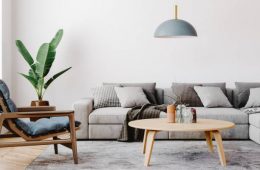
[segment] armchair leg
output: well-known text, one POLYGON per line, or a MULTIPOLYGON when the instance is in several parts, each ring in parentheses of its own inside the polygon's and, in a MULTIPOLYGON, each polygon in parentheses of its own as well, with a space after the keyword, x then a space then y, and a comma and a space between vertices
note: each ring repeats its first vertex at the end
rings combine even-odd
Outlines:
POLYGON ((72 114, 69 116, 70 124, 70 136, 72 149, 74 161, 75 164, 78 164, 78 160, 77 149, 76 132, 75 127, 75 121, 74 114, 72 114))
MULTIPOLYGON (((54 144, 54 150, 55 154, 58 154, 58 144, 54 144)), ((57 140, 58 139, 55 135, 55 137, 53 137, 53 140, 57 140)))

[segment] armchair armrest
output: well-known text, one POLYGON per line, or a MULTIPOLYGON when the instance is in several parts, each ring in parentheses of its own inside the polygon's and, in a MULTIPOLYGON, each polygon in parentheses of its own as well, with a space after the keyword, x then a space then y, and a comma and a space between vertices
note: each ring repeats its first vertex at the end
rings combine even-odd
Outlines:
POLYGON ((87 99, 82 99, 75 102, 74 103, 73 105, 75 114, 75 119, 81 122, 81 128, 78 132, 77 130, 77 138, 82 139, 88 139, 89 130, 88 125, 89 116, 90 114, 93 110, 93 106, 94 102, 93 98, 85 98, 87 99))

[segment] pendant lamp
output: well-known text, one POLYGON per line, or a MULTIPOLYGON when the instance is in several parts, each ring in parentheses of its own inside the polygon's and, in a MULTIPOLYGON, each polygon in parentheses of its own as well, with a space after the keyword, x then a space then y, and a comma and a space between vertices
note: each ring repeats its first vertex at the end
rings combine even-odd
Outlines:
POLYGON ((178 19, 178 7, 179 6, 175 5, 175 10, 174 19, 168 20, 160 24, 157 28, 154 34, 154 37, 159 38, 167 38, 180 37, 193 36, 197 36, 197 33, 194 27, 188 22, 184 20, 178 19))

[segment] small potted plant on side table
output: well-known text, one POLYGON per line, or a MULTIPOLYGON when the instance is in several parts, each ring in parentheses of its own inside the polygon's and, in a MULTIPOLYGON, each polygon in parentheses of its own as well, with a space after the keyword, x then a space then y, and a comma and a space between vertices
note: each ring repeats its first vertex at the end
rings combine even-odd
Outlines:
POLYGON ((31 106, 48 106, 50 102, 43 100, 43 98, 44 94, 51 83, 57 78, 64 73, 70 69, 72 68, 70 67, 65 69, 59 72, 51 77, 46 81, 45 79, 48 74, 55 59, 56 51, 56 49, 58 45, 61 40, 63 34, 63 30, 61 28, 56 34, 54 38, 48 43, 43 43, 40 47, 39 49, 35 61, 24 45, 21 40, 16 40, 16 47, 17 45, 19 51, 25 60, 28 64, 30 68, 27 74, 19 73, 28 80, 32 85, 36 92, 38 98, 39 99, 31 102, 31 106))

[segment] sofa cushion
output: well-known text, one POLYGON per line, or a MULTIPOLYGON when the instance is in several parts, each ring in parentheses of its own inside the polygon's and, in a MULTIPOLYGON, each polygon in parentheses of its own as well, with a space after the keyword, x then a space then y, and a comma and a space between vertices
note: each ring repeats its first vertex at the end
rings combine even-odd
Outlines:
POLYGON ((256 88, 260 87, 260 83, 254 82, 235 82, 236 90, 235 88, 234 95, 234 105, 236 108, 240 108, 245 106, 248 100, 250 91, 250 88, 256 88))
POLYGON ((198 84, 184 83, 172 83, 172 87, 173 97, 175 101, 180 103, 181 102, 188 105, 192 107, 203 107, 203 105, 199 97, 194 89, 194 86, 202 86, 202 84, 198 84))
POLYGON ((249 117, 249 121, 250 125, 252 125, 258 128, 260 128, 260 113, 256 113, 254 114, 250 114, 249 117))
POLYGON ((230 121, 236 124, 248 124, 248 115, 245 113, 237 109, 231 108, 209 108, 199 107, 195 107, 197 112, 197 117, 199 118, 214 119, 230 121))
POLYGON ((140 87, 115 87, 115 90, 120 102, 121 106, 125 108, 130 108, 138 106, 142 106, 142 105, 150 103, 147 98, 142 88, 140 87))
POLYGON ((114 89, 114 86, 105 86, 101 87, 91 88, 91 91, 94 98, 94 108, 98 108, 109 107, 121 107, 120 102, 114 89))
POLYGON ((156 88, 156 83, 103 83, 103 85, 111 85, 115 86, 132 87, 141 87, 144 91, 145 95, 146 93, 147 99, 148 99, 150 103, 157 104, 156 93, 155 86, 156 88))
POLYGON ((213 107, 232 107, 228 99, 223 92, 219 87, 208 87, 194 86, 194 89, 200 98, 201 102, 203 103, 204 107, 212 108, 213 107))
POLYGON ((249 108, 254 107, 252 108, 260 107, 260 100, 259 95, 260 97, 260 88, 252 88, 251 87, 250 92, 249 98, 245 106, 245 108, 249 108))
MULTIPOLYGON (((100 108, 95 110, 90 114, 89 119, 89 124, 123 124, 126 117, 127 112, 132 108, 113 107, 109 107, 107 108, 100 108)), ((161 118, 166 118, 167 116, 165 112, 161 112, 160 115, 161 118)))
POLYGON ((127 112, 132 108, 113 107, 109 107, 107 108, 100 108, 95 110, 90 114, 89 119, 89 123, 92 124, 123 124, 124 121, 126 117, 127 112))

